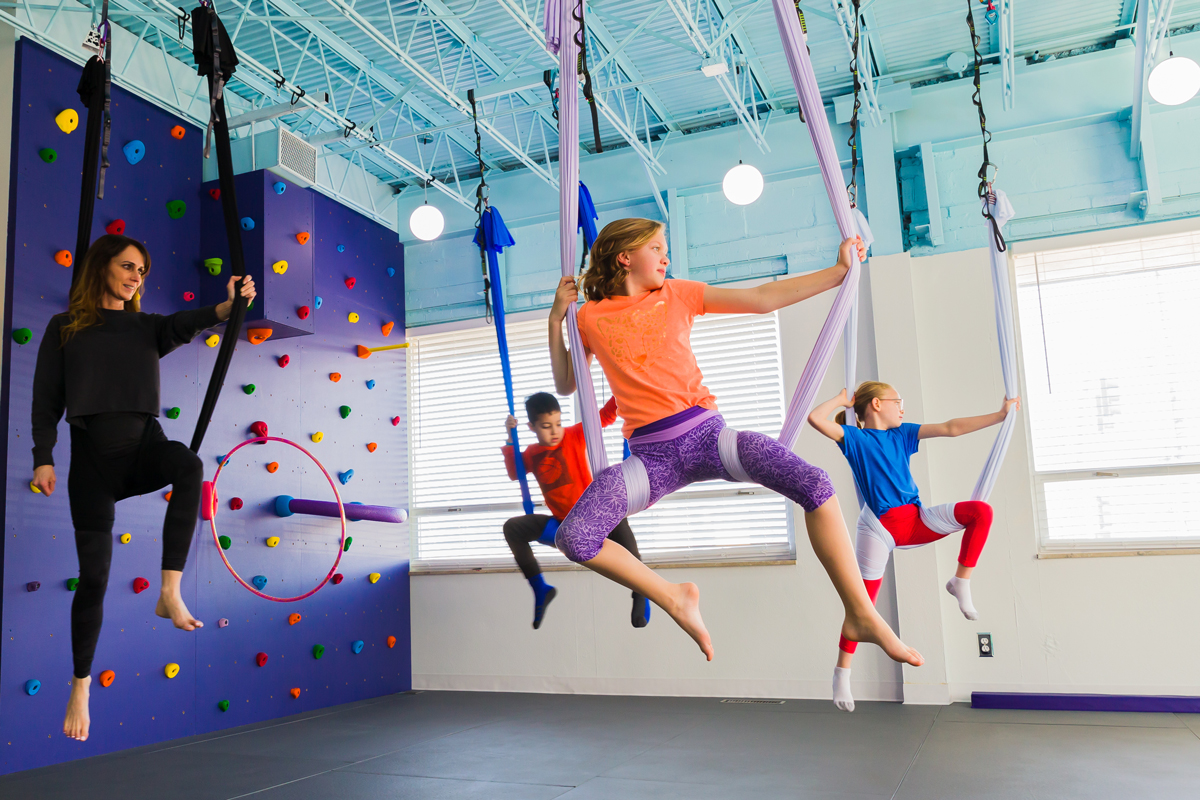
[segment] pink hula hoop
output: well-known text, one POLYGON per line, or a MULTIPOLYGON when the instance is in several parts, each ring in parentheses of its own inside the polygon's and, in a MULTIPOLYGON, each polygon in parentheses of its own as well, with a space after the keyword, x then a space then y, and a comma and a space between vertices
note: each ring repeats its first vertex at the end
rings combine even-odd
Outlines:
POLYGON ((347 524, 344 507, 334 480, 319 461, 312 454, 299 444, 279 437, 268 436, 252 438, 242 442, 229 451, 219 466, 211 483, 212 489, 213 505, 210 526, 214 543, 223 562, 237 582, 250 592, 261 598, 276 602, 294 602, 308 598, 324 587, 336 572, 345 546, 347 524), (315 587, 304 594, 295 597, 281 598, 263 593, 244 580, 230 563, 220 543, 216 526, 216 485, 222 470, 233 454, 246 445, 266 442, 275 441, 292 446, 307 455, 326 477, 337 501, 341 524, 341 536, 334 564, 323 580, 315 587))

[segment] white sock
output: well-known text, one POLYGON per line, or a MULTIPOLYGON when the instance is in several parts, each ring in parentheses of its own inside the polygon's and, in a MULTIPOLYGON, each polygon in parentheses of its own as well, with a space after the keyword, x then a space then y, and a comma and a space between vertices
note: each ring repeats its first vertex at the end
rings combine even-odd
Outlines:
POLYGON ((850 685, 851 668, 835 667, 833 679, 833 700, 838 709, 848 712, 853 712, 855 707, 850 685))
POLYGON ((972 602, 970 591, 970 580, 956 577, 952 577, 945 586, 946 590, 957 599, 960 609, 966 618, 970 620, 977 620, 979 615, 972 602))

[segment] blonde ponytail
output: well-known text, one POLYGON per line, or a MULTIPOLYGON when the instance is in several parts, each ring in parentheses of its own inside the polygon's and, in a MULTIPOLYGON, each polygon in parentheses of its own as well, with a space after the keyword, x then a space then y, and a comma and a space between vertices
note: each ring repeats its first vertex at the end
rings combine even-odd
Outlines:
MULTIPOLYGON (((854 408, 857 427, 863 428, 865 412, 875 398, 883 398, 883 396, 894 388, 888 384, 876 381, 865 381, 856 388, 854 395, 854 408)), ((836 425, 846 425, 846 411, 839 411, 835 417, 836 425)))

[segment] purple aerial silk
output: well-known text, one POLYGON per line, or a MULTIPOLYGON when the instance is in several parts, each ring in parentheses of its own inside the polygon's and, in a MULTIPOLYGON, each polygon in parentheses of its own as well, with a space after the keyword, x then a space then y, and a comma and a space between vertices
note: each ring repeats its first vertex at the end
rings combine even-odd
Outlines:
MULTIPOLYGON (((561 33, 564 24, 562 18, 562 5, 561 0, 546 0, 544 12, 543 24, 547 49, 553 54, 559 54, 560 47, 561 33)), ((571 30, 569 20, 566 27, 571 30)))
MULTIPOLYGON (((572 16, 573 7, 582 15, 584 9, 573 0, 563 3, 556 0, 548 0, 546 22, 550 22, 550 6, 558 6, 557 47, 560 58, 559 144, 560 224, 560 261, 562 276, 574 276, 579 222, 579 155, 578 138, 579 84, 577 78, 578 45, 575 39, 576 23, 572 16)), ((592 474, 597 474, 608 466, 594 389, 578 328, 575 303, 568 306, 567 327, 569 345, 576 385, 577 406, 580 411, 592 474)), ((552 25, 546 24, 547 46, 554 50, 551 38, 552 25)))

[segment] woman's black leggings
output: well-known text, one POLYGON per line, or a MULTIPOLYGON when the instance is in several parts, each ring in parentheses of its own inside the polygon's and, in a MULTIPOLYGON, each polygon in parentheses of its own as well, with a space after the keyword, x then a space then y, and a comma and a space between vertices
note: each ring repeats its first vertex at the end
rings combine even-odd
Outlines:
POLYGON ((183 571, 195 529, 200 504, 203 467, 200 458, 181 442, 168 440, 157 420, 152 415, 123 413, 96 415, 84 418, 87 429, 71 424, 71 458, 68 481, 68 491, 80 568, 79 582, 72 606, 71 627, 75 677, 82 678, 89 676, 103 618, 103 603, 112 557, 116 501, 173 485, 163 528, 162 570, 183 571))

